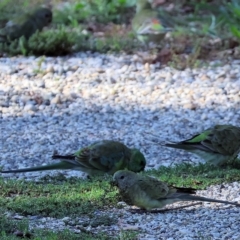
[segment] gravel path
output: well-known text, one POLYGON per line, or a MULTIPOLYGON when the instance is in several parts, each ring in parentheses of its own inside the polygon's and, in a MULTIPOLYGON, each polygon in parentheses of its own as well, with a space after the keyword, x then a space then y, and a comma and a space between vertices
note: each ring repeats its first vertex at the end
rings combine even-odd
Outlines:
MULTIPOLYGON (((151 132, 159 136, 159 141, 172 140, 181 140, 216 124, 228 124, 240 125, 240 73, 239 69, 240 61, 236 60, 227 65, 216 67, 217 62, 213 62, 207 67, 199 69, 181 71, 157 65, 142 64, 140 58, 136 55, 110 55, 83 53, 79 53, 70 57, 62 58, 42 58, 28 57, 0 58, 0 112, 1 116, 0 155, 1 165, 6 169, 10 169, 45 164, 51 162, 51 156, 54 150, 64 154, 75 151, 81 146, 85 146, 98 139, 113 139, 121 141, 131 147, 138 147, 145 154, 148 161, 148 167, 157 167, 161 165, 168 165, 174 162, 189 161, 189 156, 193 162, 202 161, 193 155, 180 151, 160 147, 152 143, 153 137, 144 132, 151 132)), ((196 239, 221 239, 240 239, 239 231, 240 227, 240 209, 234 208, 227 208, 219 204, 206 204, 198 206, 165 214, 131 214, 124 210, 110 210, 118 213, 122 212, 122 223, 137 227, 130 221, 136 217, 140 220, 137 226, 140 230, 139 239, 196 239)), ((218 186, 213 186, 212 190, 198 192, 208 197, 240 201, 239 183, 233 183, 225 186, 220 197, 218 186)), ((5 174, 4 177, 35 179, 50 173, 5 174)), ((68 175, 82 176, 82 172, 64 172, 68 175)))

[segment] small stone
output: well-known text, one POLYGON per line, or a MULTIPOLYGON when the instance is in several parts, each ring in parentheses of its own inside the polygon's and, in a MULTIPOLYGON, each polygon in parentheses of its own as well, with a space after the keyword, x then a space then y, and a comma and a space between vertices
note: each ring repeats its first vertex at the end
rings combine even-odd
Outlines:
POLYGON ((56 95, 55 97, 50 100, 51 104, 57 104, 61 103, 61 99, 60 95, 56 95))

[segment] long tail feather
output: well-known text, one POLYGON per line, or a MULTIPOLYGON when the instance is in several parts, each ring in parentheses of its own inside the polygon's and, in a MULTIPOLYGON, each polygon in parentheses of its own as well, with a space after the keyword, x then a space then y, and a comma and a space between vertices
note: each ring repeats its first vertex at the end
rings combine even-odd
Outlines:
POLYGON ((72 169, 76 168, 76 165, 71 163, 72 162, 65 161, 67 162, 63 161, 65 162, 61 162, 54 164, 42 166, 38 166, 30 168, 18 169, 12 170, 0 171, 2 173, 14 173, 29 172, 40 171, 53 170, 57 170, 72 169))
POLYGON ((197 196, 189 195, 185 194, 187 195, 179 196, 179 199, 180 197, 182 201, 196 201, 211 202, 220 203, 234 205, 240 207, 240 204, 232 202, 221 200, 214 199, 197 196))
POLYGON ((201 150, 207 152, 211 152, 209 153, 213 152, 213 151, 203 145, 202 145, 198 143, 192 143, 181 142, 177 143, 168 143, 164 144, 164 146, 178 149, 186 150, 190 151, 195 150, 201 150))

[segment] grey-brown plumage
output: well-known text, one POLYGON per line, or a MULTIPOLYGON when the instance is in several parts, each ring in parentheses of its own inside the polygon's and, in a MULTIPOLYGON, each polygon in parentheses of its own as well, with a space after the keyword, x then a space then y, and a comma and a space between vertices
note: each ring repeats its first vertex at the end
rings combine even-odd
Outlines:
POLYGON ((128 204, 137 206, 143 209, 150 210, 156 208, 162 208, 169 204, 181 201, 199 201, 221 203, 234 205, 240 207, 240 204, 231 202, 202 197, 192 195, 196 194, 196 190, 192 188, 182 188, 170 186, 163 182, 162 182, 155 178, 149 176, 145 176, 126 170, 119 170, 114 174, 113 179, 116 183, 119 189, 120 194, 123 200, 128 204))

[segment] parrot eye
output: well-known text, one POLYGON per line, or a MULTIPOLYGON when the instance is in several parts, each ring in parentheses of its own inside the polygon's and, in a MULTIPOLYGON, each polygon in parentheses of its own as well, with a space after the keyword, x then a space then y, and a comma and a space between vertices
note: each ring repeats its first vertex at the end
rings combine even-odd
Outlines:
POLYGON ((123 174, 120 178, 120 179, 124 179, 124 178, 123 174))

